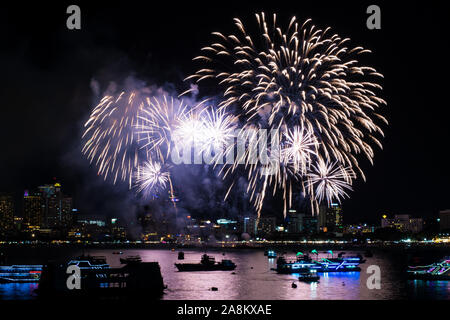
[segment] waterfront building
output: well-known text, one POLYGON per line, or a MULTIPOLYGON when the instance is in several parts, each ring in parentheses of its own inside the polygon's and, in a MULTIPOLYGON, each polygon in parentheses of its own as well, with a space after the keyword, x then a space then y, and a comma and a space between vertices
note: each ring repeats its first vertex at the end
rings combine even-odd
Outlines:
POLYGON ((253 216, 246 216, 248 217, 244 217, 243 216, 241 225, 242 227, 242 233, 246 233, 247 234, 251 237, 253 237, 256 235, 257 231, 257 226, 256 221, 257 223, 257 218, 253 216))
POLYGON ((319 230, 323 232, 343 233, 343 213, 341 205, 337 203, 331 203, 329 207, 326 205, 320 205, 319 208, 318 218, 319 230))
POLYGON ((318 216, 306 215, 303 217, 303 229, 304 233, 309 234, 313 234, 317 233, 319 227, 318 224, 318 216))
POLYGON ((297 212, 297 210, 295 209, 290 209, 288 212, 286 219, 286 228, 288 233, 302 233, 304 230, 304 225, 303 225, 305 214, 301 212, 297 212))
POLYGON ((258 221, 257 230, 257 236, 264 237, 271 235, 275 230, 276 226, 276 218, 274 217, 260 217, 258 221))
POLYGON ((402 232, 407 232, 418 233, 422 231, 423 227, 423 218, 412 218, 408 215, 395 215, 394 218, 388 218, 387 215, 383 215, 381 222, 381 228, 393 228, 398 230, 402 232))
POLYGON ((27 190, 24 192, 23 203, 24 221, 28 226, 31 230, 35 227, 39 227, 43 225, 45 208, 45 203, 42 196, 42 193, 38 191, 28 192, 27 190))
POLYGON ((13 229, 14 223, 14 199, 12 195, 10 194, 0 194, 0 233, 9 231, 13 229))
POLYGON ((344 234, 349 234, 356 235, 372 233, 375 231, 375 227, 370 225, 359 223, 361 224, 357 224, 345 225, 344 228, 344 234))
POLYGON ((64 195, 61 190, 61 184, 59 183, 52 184, 54 185, 49 184, 37 187, 41 193, 45 205, 44 208, 44 216, 42 226, 47 228, 66 227, 71 225, 72 219, 72 199, 64 195))
POLYGON ((443 210, 439 212, 439 227, 440 231, 449 230, 450 230, 450 209, 446 210, 443 210))

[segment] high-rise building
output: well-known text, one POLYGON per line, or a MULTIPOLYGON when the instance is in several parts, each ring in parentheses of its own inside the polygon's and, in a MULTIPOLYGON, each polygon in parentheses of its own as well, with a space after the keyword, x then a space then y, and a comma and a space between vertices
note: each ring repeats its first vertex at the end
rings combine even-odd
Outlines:
POLYGON ((343 233, 343 214, 341 205, 337 203, 331 203, 329 207, 325 205, 319 206, 318 222, 320 231, 327 232, 343 233))
POLYGON ((439 212, 439 227, 441 231, 446 230, 450 230, 450 210, 443 210, 439 212))
POLYGON ((274 217, 260 217, 257 226, 257 235, 260 236, 266 236, 271 234, 275 231, 276 223, 276 218, 274 217))
POLYGON ((315 234, 318 230, 318 216, 306 215, 303 217, 303 229, 304 233, 311 234, 315 234))
POLYGON ((257 230, 257 228, 256 221, 257 221, 256 217, 252 216, 246 216, 248 217, 243 217, 243 220, 241 224, 242 228, 242 233, 246 233, 252 237, 256 234, 257 230))
POLYGON ((7 231, 12 229, 14 225, 14 199, 12 195, 8 194, 0 194, 0 234, 7 231))
POLYGON ((30 226, 34 226, 44 228, 53 228, 68 227, 72 225, 73 220, 72 216, 73 212, 72 198, 65 196, 62 192, 60 183, 56 183, 53 185, 49 184, 40 186, 36 190, 31 192, 25 191, 24 198, 24 221, 30 226))
POLYGON ((330 207, 327 210, 327 221, 326 226, 327 224, 328 231, 338 233, 343 233, 343 216, 342 207, 337 203, 331 203, 330 207))
POLYGON ((47 228, 64 227, 70 226, 72 219, 72 199, 64 195, 61 190, 61 184, 57 183, 53 185, 44 185, 38 187, 42 195, 43 200, 45 204, 44 213, 43 226, 47 228))
POLYGON ((23 200, 24 222, 29 226, 38 227, 42 226, 43 222, 44 215, 45 209, 45 203, 43 200, 42 193, 38 191, 32 192, 25 191, 23 200))
POLYGON ((304 231, 304 225, 303 225, 305 214, 297 211, 296 209, 290 209, 287 214, 286 222, 287 228, 287 232, 292 233, 300 233, 304 231))

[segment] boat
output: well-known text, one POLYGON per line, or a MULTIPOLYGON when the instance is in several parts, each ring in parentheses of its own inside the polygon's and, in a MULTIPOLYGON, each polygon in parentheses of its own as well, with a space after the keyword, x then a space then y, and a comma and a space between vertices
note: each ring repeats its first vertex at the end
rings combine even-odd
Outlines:
POLYGON ((273 250, 268 250, 267 255, 267 256, 269 259, 276 258, 277 256, 276 252, 273 250))
POLYGON ((442 261, 428 265, 420 266, 409 266, 407 270, 407 276, 409 279, 426 280, 450 280, 450 257, 445 257, 442 261))
POLYGON ((120 255, 124 253, 121 251, 113 251, 115 252, 111 252, 115 255, 120 255))
POLYGON ((120 258, 120 262, 123 264, 137 263, 141 263, 142 261, 141 257, 138 255, 134 255, 136 256, 129 256, 125 258, 120 258))
POLYGON ((318 275, 316 270, 313 269, 308 272, 304 272, 300 273, 298 280, 300 281, 307 282, 317 282, 320 280, 320 276, 318 275))
POLYGON ((178 260, 184 260, 184 252, 180 251, 179 253, 178 251, 178 260))
POLYGON ((97 263, 103 261, 90 259, 86 260, 80 260, 76 258, 64 264, 50 263, 44 266, 37 291, 40 298, 48 298, 52 300, 61 297, 73 297, 82 299, 103 298, 129 298, 138 299, 143 297, 159 299, 164 292, 165 287, 158 262, 144 262, 127 264, 121 267, 114 268, 105 263, 97 263), (77 265, 80 269, 80 273, 78 278, 80 282, 80 289, 69 289, 67 285, 68 281, 68 276, 67 272, 68 266, 77 265))
POLYGON ((267 249, 264 251, 264 255, 268 257, 269 258, 276 258, 277 255, 275 251, 271 249, 267 249))
POLYGON ((339 253, 337 258, 331 257, 333 258, 328 258, 328 260, 338 262, 346 261, 349 262, 354 262, 360 264, 367 262, 366 261, 361 254, 354 255, 350 256, 345 255, 344 251, 343 253, 339 253))
POLYGON ((229 260, 225 260, 225 259, 220 262, 216 262, 214 257, 211 257, 206 254, 203 254, 200 263, 187 263, 181 264, 175 263, 176 268, 180 271, 230 271, 236 269, 236 264, 229 260))
POLYGON ((316 270, 319 272, 342 272, 357 271, 361 271, 361 268, 359 267, 360 261, 359 263, 360 260, 347 259, 343 258, 337 258, 333 259, 322 258, 319 262, 320 266, 322 267, 316 270))
POLYGON ((9 266, 0 266, 0 283, 26 283, 39 282, 41 275, 43 267, 42 265, 13 265, 9 266))
POLYGON ((294 261, 288 261, 283 257, 279 257, 277 260, 277 267, 271 269, 278 273, 287 274, 303 272, 311 270, 315 270, 317 272, 341 272, 360 271, 362 270, 358 267, 359 263, 358 261, 349 261, 345 259, 335 260, 328 259, 324 258, 317 260, 313 260, 307 255, 297 256, 297 259, 294 261))

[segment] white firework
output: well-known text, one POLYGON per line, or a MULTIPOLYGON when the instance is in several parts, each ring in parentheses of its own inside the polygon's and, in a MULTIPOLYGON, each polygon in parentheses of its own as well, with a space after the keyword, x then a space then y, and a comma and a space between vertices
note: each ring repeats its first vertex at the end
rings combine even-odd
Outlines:
POLYGON ((295 126, 292 130, 287 129, 284 133, 285 137, 285 145, 281 152, 282 161, 292 167, 294 173, 304 175, 311 163, 311 156, 316 155, 317 146, 317 142, 314 138, 314 134, 311 132, 299 126, 295 126))
POLYGON ((170 173, 163 170, 161 163, 156 162, 146 161, 143 166, 140 166, 136 175, 136 181, 138 193, 139 192, 147 195, 152 192, 158 192, 165 189, 170 181, 170 173))
POLYGON ((351 167, 342 167, 336 162, 331 163, 319 159, 316 164, 312 164, 312 171, 308 175, 307 189, 308 187, 311 194, 314 194, 315 200, 319 203, 326 199, 327 204, 331 205, 332 201, 336 201, 340 203, 342 198, 348 197, 346 190, 352 191, 351 183, 355 176, 355 174, 351 167))

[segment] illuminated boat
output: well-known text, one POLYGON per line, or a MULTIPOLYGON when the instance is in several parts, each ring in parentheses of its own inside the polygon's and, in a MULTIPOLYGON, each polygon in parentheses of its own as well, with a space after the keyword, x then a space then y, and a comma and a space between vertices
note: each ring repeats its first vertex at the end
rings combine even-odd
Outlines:
POLYGON ((277 256, 276 252, 274 250, 270 249, 266 249, 264 252, 264 255, 268 257, 269 258, 276 258, 277 256))
POLYGON ((306 272, 311 270, 315 270, 317 272, 345 272, 358 271, 362 270, 358 266, 360 262, 354 261, 348 261, 343 259, 338 261, 334 261, 324 258, 318 261, 311 259, 308 255, 299 257, 297 257, 297 260, 288 262, 282 257, 277 258, 277 268, 271 269, 279 273, 286 274, 306 272))
POLYGON ((10 266, 0 266, 0 283, 16 283, 35 282, 39 282, 41 275, 43 267, 42 265, 12 265, 10 266))
POLYGON ((424 266, 409 266, 407 271, 408 279, 431 280, 450 280, 450 257, 446 257, 443 261, 436 263, 424 266))
POLYGON ((363 256, 359 254, 354 256, 345 256, 343 252, 338 254, 338 257, 336 258, 333 257, 333 253, 331 250, 327 252, 330 253, 332 257, 330 258, 322 258, 320 259, 320 263, 327 265, 348 266, 348 267, 353 268, 352 266, 356 266, 356 267, 360 264, 365 262, 366 261, 363 257, 363 256))
POLYGON ((282 256, 277 259, 277 267, 271 269, 278 273, 283 274, 300 273, 305 272, 309 272, 311 269, 318 270, 322 267, 318 262, 314 261, 307 256, 302 258, 297 258, 297 261, 288 261, 282 256))
POLYGON ((277 256, 276 252, 273 250, 268 250, 267 255, 267 256, 269 259, 276 258, 277 256))
POLYGON ((342 272, 361 271, 360 267, 359 266, 360 262, 359 261, 355 261, 343 259, 335 260, 323 258, 320 261, 321 268, 316 271, 321 272, 342 272))
POLYGON ((176 268, 180 271, 230 271, 236 269, 236 264, 229 260, 223 260, 220 262, 216 262, 214 257, 211 257, 205 254, 201 257, 201 263, 191 263, 175 264, 176 268))

